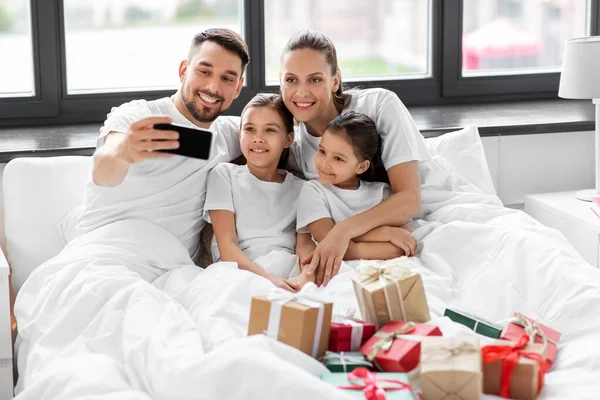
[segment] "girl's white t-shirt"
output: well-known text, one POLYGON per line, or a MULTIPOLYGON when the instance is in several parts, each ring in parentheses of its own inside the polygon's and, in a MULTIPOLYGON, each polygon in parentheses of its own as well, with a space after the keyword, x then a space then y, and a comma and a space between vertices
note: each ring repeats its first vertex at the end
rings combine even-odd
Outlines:
MULTIPOLYGON (((356 90, 350 91, 348 95, 349 99, 343 111, 355 111, 366 115, 374 121, 382 141, 382 159, 386 170, 398 164, 414 160, 419 161, 420 165, 431 157, 424 140, 409 112, 396 94, 388 90, 379 88, 356 90)), ((306 179, 317 179, 318 175, 314 161, 320 141, 320 137, 316 137, 309 134, 304 123, 300 122, 296 128, 292 151, 293 159, 290 163, 292 167, 296 168, 303 174, 306 179)))
MULTIPOLYGON (((294 254, 296 242, 296 219, 298 199, 302 186, 305 181, 288 172, 279 170, 286 175, 283 183, 261 181, 251 173, 246 165, 240 166, 228 163, 222 163, 214 168, 209 175, 207 196, 204 206, 204 217, 206 221, 210 222, 209 210, 227 210, 234 213, 239 247, 252 261, 274 250, 279 250, 294 254)), ((213 262, 220 261, 220 255, 215 237, 213 237, 212 248, 213 262)))
MULTIPOLYGON (((200 242, 200 233, 205 224, 202 217, 206 194, 208 174, 211 169, 221 162, 228 162, 241 156, 238 131, 239 127, 239 117, 218 117, 209 128, 214 133, 209 160, 203 160, 174 155, 170 158, 145 160, 139 163, 131 164, 123 182, 115 187, 105 187, 96 185, 90 176, 87 182, 81 215, 76 223, 70 236, 75 237, 110 223, 127 219, 142 219, 160 226, 175 235, 187 248, 193 259, 198 260, 201 249, 200 242)), ((158 115, 167 115, 173 118, 173 122, 194 128, 192 123, 179 112, 169 97, 152 101, 140 100, 129 102, 111 110, 102 128, 97 143, 98 147, 102 145, 107 134, 112 131, 127 133, 133 122, 149 116, 158 115)))
POLYGON ((360 181, 360 186, 357 190, 341 189, 332 185, 326 185, 317 180, 312 180, 304 183, 298 201, 297 228, 298 232, 308 232, 307 226, 311 223, 323 218, 331 218, 336 224, 357 214, 367 211, 380 203, 391 195, 391 188, 389 184, 380 182, 372 182, 360 181))

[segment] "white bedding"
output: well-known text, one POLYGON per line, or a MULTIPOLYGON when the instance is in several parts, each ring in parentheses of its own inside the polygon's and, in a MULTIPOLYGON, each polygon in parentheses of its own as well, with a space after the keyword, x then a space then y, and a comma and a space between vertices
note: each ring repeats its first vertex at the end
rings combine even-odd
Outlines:
MULTIPOLYGON (((296 350, 261 336, 245 337, 251 296, 270 289, 270 282, 225 263, 214 264, 205 271, 193 266, 184 246, 164 230, 146 222, 131 220, 109 225, 73 240, 59 255, 36 269, 20 290, 15 309, 21 340, 18 353, 19 380, 16 399, 311 399, 342 399, 350 397, 320 381, 318 375, 326 370, 321 364, 296 350)), ((475 334, 441 316, 445 307, 454 307, 501 323, 514 311, 520 311, 562 332, 557 360, 547 376, 540 399, 595 398, 600 391, 600 272, 585 262, 558 232, 544 227, 521 212, 500 207, 495 196, 464 194, 447 201, 446 195, 440 197, 440 208, 425 219, 413 223, 420 248, 409 264, 422 275, 432 316, 445 335, 475 334)), ((352 271, 337 276, 327 288, 319 289, 319 294, 334 301, 334 309, 357 307, 350 282, 352 271)), ((423 198, 436 199, 436 193, 429 191, 423 198)))

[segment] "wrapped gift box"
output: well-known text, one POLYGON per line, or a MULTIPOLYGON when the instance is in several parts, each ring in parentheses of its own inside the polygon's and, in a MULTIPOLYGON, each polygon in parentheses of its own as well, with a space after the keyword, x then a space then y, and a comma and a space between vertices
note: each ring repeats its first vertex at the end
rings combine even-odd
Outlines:
POLYGON ((427 336, 442 336, 440 329, 433 325, 417 323, 409 323, 397 321, 392 321, 384 326, 371 338, 361 347, 361 352, 366 356, 368 361, 374 362, 375 366, 384 371, 389 372, 409 372, 418 366, 420 360, 421 346, 421 340, 427 336))
POLYGON ((498 395, 505 398, 529 400, 535 400, 543 384, 543 378, 547 368, 545 357, 544 346, 540 344, 529 344, 528 336, 523 335, 518 342, 498 340, 489 345, 482 347, 483 367, 483 393, 498 395), (503 363, 511 364, 516 363, 510 375, 503 375, 503 363), (510 357, 510 353, 516 353, 516 357, 510 357))
POLYGON ((357 298, 363 320, 373 324, 379 329, 389 321, 403 321, 426 322, 431 319, 423 285, 420 275, 408 268, 405 264, 406 256, 384 262, 374 262, 364 261, 357 269, 357 274, 353 278, 353 285, 357 298))
POLYGON ((294 347, 318 359, 323 356, 328 346, 332 311, 332 303, 313 299, 308 295, 301 292, 296 294, 280 289, 273 289, 269 296, 256 296, 252 298, 249 324, 248 329, 248 335, 259 334, 265 334, 279 341, 294 347))
POLYGON ((425 337, 421 343, 421 363, 420 367, 421 379, 421 389, 424 398, 428 400, 445 400, 449 399, 460 400, 476 400, 481 399, 482 389, 482 364, 479 341, 478 337, 454 337, 450 338, 440 337, 425 337))
POLYGON ((359 368, 349 373, 325 373, 321 375, 321 379, 338 387, 357 399, 378 399, 382 397, 365 396, 364 390, 370 383, 374 383, 378 389, 385 391, 385 400, 418 400, 419 398, 410 384, 409 378, 407 374, 399 373, 376 373, 368 371, 363 368, 359 368))
POLYGON ((334 317, 331 324, 329 344, 328 350, 335 352, 342 352, 358 351, 363 343, 368 339, 373 336, 376 331, 375 325, 352 318, 338 318, 334 317))
POLYGON ((450 309, 446 309, 444 315, 448 317, 453 321, 459 323, 468 327, 477 333, 481 334, 481 335, 496 339, 500 338, 501 333, 502 329, 489 322, 482 319, 463 312, 450 309))
POLYGON ((334 352, 326 351, 323 361, 324 365, 332 372, 336 372, 347 373, 352 371, 357 368, 361 367, 369 369, 373 369, 373 364, 368 361, 361 352, 334 352))
POLYGON ((519 313, 514 313, 511 317, 508 324, 501 333, 500 338, 504 340, 518 340, 524 333, 528 335, 532 343, 537 343, 544 344, 544 336, 546 340, 546 361, 549 368, 556 358, 558 343, 562 334, 525 316, 519 313))

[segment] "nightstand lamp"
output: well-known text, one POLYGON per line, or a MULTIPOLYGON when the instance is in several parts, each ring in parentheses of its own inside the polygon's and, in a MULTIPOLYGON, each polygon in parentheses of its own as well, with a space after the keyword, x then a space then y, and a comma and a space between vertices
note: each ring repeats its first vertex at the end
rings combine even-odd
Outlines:
POLYGON ((566 41, 558 97, 573 99, 592 99, 595 106, 595 189, 585 190, 576 192, 575 196, 579 199, 585 201, 591 201, 591 197, 600 196, 600 36, 591 36, 571 39, 566 41))

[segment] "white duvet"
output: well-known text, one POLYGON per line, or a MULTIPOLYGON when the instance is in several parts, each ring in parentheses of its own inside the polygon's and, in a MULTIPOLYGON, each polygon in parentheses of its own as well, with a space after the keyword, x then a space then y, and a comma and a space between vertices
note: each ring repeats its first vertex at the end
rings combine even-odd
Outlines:
MULTIPOLYGON (((21 339, 17 357, 20 375, 17 387, 17 399, 342 399, 350 397, 318 379, 325 367, 299 351, 262 336, 246 337, 250 300, 253 295, 263 293, 272 286, 268 281, 238 269, 231 263, 217 263, 204 270, 193 266, 185 248, 175 237, 156 226, 136 219, 111 224, 71 241, 59 255, 37 268, 21 289, 15 307, 21 339)), ((441 316, 446 307, 454 307, 501 323, 518 310, 562 332, 557 360, 547 375, 540 399, 594 399, 600 390, 600 271, 587 264, 558 232, 544 227, 521 212, 502 208, 493 196, 466 194, 456 197, 423 220, 414 221, 415 235, 419 241, 418 253, 409 264, 422 275, 434 323, 438 324, 446 335, 475 334, 441 316)), ((357 307, 350 281, 353 271, 338 275, 328 287, 319 289, 319 295, 334 301, 334 309, 357 307)), ((436 193, 423 193, 434 200, 436 193)))

